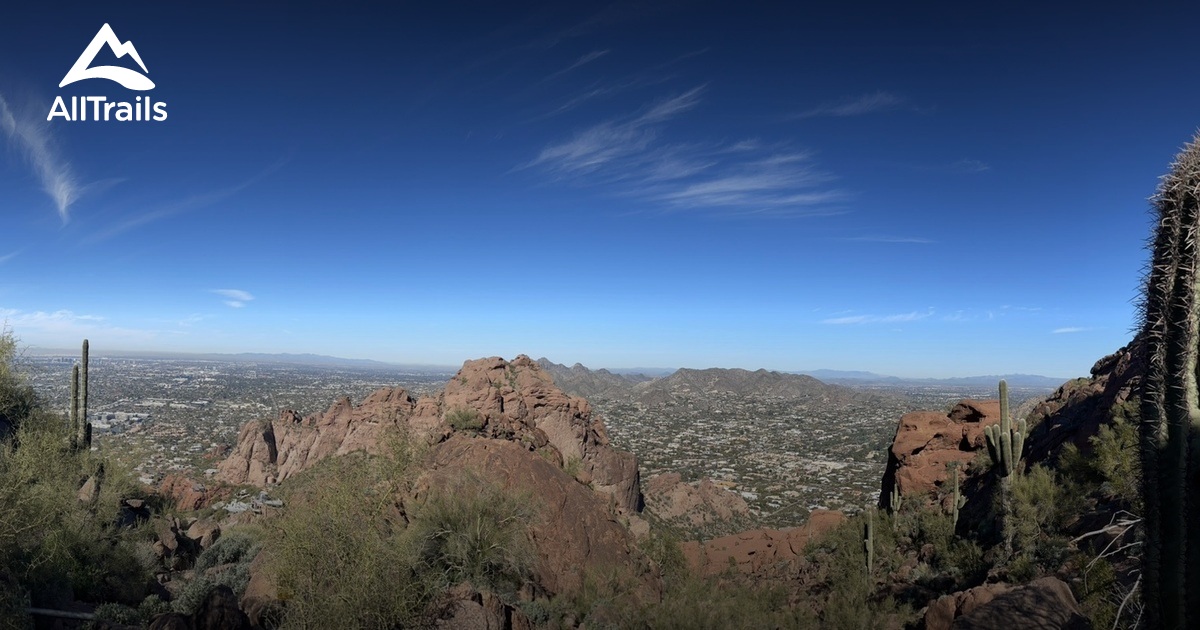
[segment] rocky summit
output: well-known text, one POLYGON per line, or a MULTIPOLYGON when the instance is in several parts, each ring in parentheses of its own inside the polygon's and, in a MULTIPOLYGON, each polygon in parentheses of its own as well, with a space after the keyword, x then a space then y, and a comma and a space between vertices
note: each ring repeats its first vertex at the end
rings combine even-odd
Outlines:
POLYGON ((553 379, 528 357, 521 356, 510 362, 497 357, 466 362, 440 393, 415 399, 401 387, 380 389, 355 406, 347 397, 337 401, 326 412, 303 417, 293 410, 283 410, 275 420, 249 423, 242 428, 236 446, 218 467, 217 480, 228 483, 262 486, 278 483, 309 468, 326 457, 360 451, 379 453, 386 430, 400 428, 435 444, 446 441, 456 433, 517 443, 526 451, 539 453, 596 491, 611 496, 619 509, 636 514, 643 505, 635 456, 611 447, 603 422, 594 416, 587 400, 567 395, 554 384, 553 379))

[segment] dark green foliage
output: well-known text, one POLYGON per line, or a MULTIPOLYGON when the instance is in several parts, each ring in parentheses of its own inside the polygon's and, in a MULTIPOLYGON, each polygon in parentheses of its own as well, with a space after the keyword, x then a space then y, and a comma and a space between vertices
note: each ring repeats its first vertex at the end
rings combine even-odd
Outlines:
POLYGON ((138 609, 125 605, 113 603, 105 603, 96 607, 94 613, 97 620, 110 622, 120 624, 138 626, 143 624, 147 620, 144 620, 138 609))
POLYGON ((529 524, 536 514, 532 497, 515 496, 481 478, 469 478, 432 496, 416 510, 412 534, 420 562, 448 586, 468 580, 477 587, 488 587, 501 592, 513 592, 524 582, 533 563, 533 548, 527 532, 529 524))
POLYGON ((8 330, 0 330, 0 441, 8 438, 18 428, 22 421, 34 414, 41 405, 33 389, 14 368, 17 355, 16 340, 8 330))
POLYGON ((1136 418, 1130 419, 1120 410, 1114 409, 1114 419, 1110 424, 1102 425, 1096 435, 1089 438, 1092 452, 1085 457, 1074 444, 1066 444, 1060 457, 1060 468, 1067 483, 1078 490, 1075 494, 1097 492, 1102 496, 1118 499, 1137 513, 1141 513, 1141 496, 1140 492, 1141 472, 1139 457, 1136 418))
POLYGON ((173 608, 176 612, 191 614, 213 588, 223 585, 229 587, 239 599, 244 593, 249 581, 249 566, 262 547, 250 536, 235 532, 218 539, 212 546, 201 553, 197 558, 193 568, 197 577, 185 587, 172 603, 173 608), (214 573, 210 570, 218 567, 226 567, 214 573))
POLYGON ((413 625, 412 620, 420 618, 434 591, 417 581, 416 563, 403 535, 403 523, 395 509, 395 492, 406 485, 405 472, 392 457, 370 457, 362 453, 324 459, 317 466, 287 481, 281 489, 286 499, 284 514, 269 525, 266 568, 274 578, 285 606, 282 628, 330 628, 335 627, 386 628, 413 625))
POLYGON ((459 407, 448 411, 445 416, 446 420, 453 429, 460 431, 477 431, 483 428, 484 424, 484 420, 480 413, 473 409, 459 407))
MULTIPOLYGON (((138 533, 114 527, 120 498, 136 496, 128 472, 111 465, 95 502, 84 504, 75 497, 86 475, 100 469, 105 463, 95 454, 69 448, 69 430, 61 421, 35 404, 16 422, 17 430, 10 440, 0 442, 0 574, 8 574, 30 597, 33 606, 55 606, 71 599, 102 602, 137 603, 145 596, 149 576, 134 550, 138 533)), ((12 376, 11 336, 0 334, 0 366, 0 374, 12 376)), ((15 381, 0 379, 0 400, 11 398, 5 388, 15 381)))
MULTIPOLYGON (((1067 512, 1063 487, 1057 483, 1054 472, 1039 465, 1033 467, 1027 474, 1014 478, 1011 488, 1011 515, 1010 524, 1015 556, 1011 562, 1019 567, 1030 565, 1035 574, 1027 577, 1032 578, 1037 574, 1052 572, 1066 559, 1067 541, 1061 533, 1064 520, 1072 514, 1067 512)), ((1010 572, 1016 570, 1010 567, 1010 572)))
POLYGON ((247 535, 235 531, 220 538, 210 547, 202 552, 198 557, 193 568, 198 573, 217 566, 234 563, 249 564, 257 554, 261 546, 255 539, 247 535))
POLYGON ((1197 385, 1197 364, 1200 357, 1200 302, 1197 291, 1200 244, 1200 135, 1184 147, 1161 182, 1154 201, 1156 227, 1142 306, 1141 337, 1145 344, 1147 370, 1142 382, 1140 438, 1142 457, 1146 539, 1143 576, 1148 626, 1172 629, 1200 627, 1200 482, 1200 392, 1197 385))

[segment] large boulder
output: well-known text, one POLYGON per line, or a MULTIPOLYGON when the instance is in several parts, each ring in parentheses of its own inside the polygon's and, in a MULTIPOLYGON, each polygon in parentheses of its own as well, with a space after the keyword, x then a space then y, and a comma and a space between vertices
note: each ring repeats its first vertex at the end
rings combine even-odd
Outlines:
POLYGON ((1000 422, 999 400, 963 400, 947 413, 924 411, 911 412, 901 417, 889 454, 889 461, 881 486, 881 504, 885 504, 893 489, 898 489, 902 498, 917 497, 925 501, 932 500, 949 478, 948 464, 954 463, 962 469, 975 458, 978 452, 985 449, 984 426, 1000 422))
POLYGON ((1010 630, 1017 628, 1028 630, 1091 630, 1091 624, 1078 605, 1068 585, 1056 577, 1043 577, 1024 586, 1007 591, 955 619, 950 628, 957 630, 1010 630))

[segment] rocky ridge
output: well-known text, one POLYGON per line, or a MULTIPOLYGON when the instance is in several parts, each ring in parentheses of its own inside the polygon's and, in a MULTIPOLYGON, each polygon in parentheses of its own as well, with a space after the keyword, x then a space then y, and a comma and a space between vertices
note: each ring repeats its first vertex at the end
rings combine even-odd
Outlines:
POLYGON ((402 388, 380 389, 355 406, 347 397, 335 402, 326 412, 303 417, 293 410, 283 410, 275 421, 251 422, 242 428, 236 446, 218 468, 216 479, 227 484, 265 486, 277 483, 308 469, 323 458, 361 450, 377 454, 385 444, 389 430, 402 430, 436 444, 460 433, 515 442, 531 453, 539 453, 597 491, 610 495, 620 509, 634 514, 643 505, 635 456, 611 447, 603 422, 593 416, 587 400, 565 394, 554 385, 552 378, 530 359, 522 355, 511 362, 496 358, 468 361, 439 394, 415 399, 402 388))

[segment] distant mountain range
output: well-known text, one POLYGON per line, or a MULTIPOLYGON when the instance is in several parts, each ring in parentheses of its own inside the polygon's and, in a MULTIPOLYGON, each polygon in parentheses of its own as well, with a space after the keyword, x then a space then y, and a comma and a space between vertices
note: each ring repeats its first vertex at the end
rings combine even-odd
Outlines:
MULTIPOLYGON (((554 377, 556 384, 565 391, 585 397, 599 395, 615 396, 637 384, 666 379, 671 385, 690 386, 708 378, 714 390, 788 397, 808 395, 814 386, 806 381, 785 378, 807 376, 823 384, 858 386, 870 385, 911 386, 994 387, 1002 378, 1013 388, 1055 389, 1070 379, 1022 374, 992 375, 948 378, 903 378, 870 372, 820 369, 779 372, 762 369, 751 371, 738 368, 681 369, 667 368, 613 368, 592 370, 578 363, 571 367, 555 363, 543 357, 536 362, 554 377)), ((437 373, 454 373, 459 367, 450 365, 402 364, 363 359, 353 359, 308 353, 199 353, 118 351, 106 352, 93 350, 94 357, 233 362, 407 370, 437 373)), ((75 356, 79 349, 53 349, 33 346, 26 351, 32 356, 75 356)))
POLYGON ((836 383, 850 385, 892 385, 899 386, 916 385, 972 387, 994 387, 1003 378, 1011 387, 1056 389, 1070 379, 1023 374, 992 375, 945 378, 904 378, 877 374, 864 371, 821 370, 800 371, 796 374, 807 374, 828 383, 836 383))
MULTIPOLYGON (((297 354, 289 353, 188 353, 144 351, 126 351, 98 352, 93 350, 92 356, 99 358, 119 358, 160 360, 205 361, 244 363, 264 363, 326 367, 340 367, 408 370, 439 373, 454 373, 458 367, 418 364, 400 364, 364 359, 353 359, 308 353, 297 354)), ((72 350, 30 347, 27 352, 33 356, 73 356, 79 353, 78 349, 72 350)))
POLYGON ((605 369, 591 370, 578 363, 569 368, 543 358, 538 360, 539 367, 550 373, 558 387, 571 394, 585 397, 634 398, 648 404, 660 403, 678 395, 720 393, 728 393, 749 397, 759 396, 815 400, 833 403, 845 403, 862 395, 844 386, 827 384, 809 375, 782 373, 763 369, 752 371, 736 368, 678 369, 666 376, 654 378, 641 374, 617 374, 605 369))

